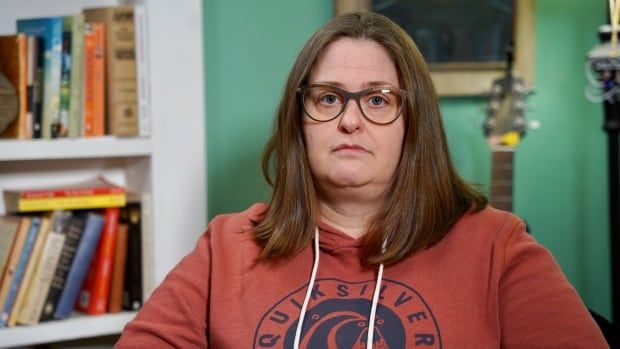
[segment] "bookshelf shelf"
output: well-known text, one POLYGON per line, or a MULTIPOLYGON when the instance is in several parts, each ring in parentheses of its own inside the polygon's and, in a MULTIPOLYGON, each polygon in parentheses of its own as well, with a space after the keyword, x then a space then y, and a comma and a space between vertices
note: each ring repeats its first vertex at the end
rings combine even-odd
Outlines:
MULTIPOLYGON (((147 255, 142 266, 144 286, 147 293, 163 280, 167 273, 186 254, 192 250, 198 237, 206 226, 206 182, 204 64, 202 16, 202 0, 156 1, 134 0, 21 0, 0 9, 0 34, 13 34, 17 19, 56 16, 80 13, 84 8, 125 4, 143 5, 148 15, 146 30, 148 43, 146 52, 149 81, 149 94, 150 138, 120 138, 109 136, 99 138, 14 140, 0 139, 0 191, 6 188, 29 188, 61 185, 81 181, 100 175, 147 198, 147 227, 144 231, 143 253, 147 255), (170 43, 174 43, 175 49, 170 50, 170 43)), ((63 342, 76 339, 120 334, 125 324, 135 316, 135 311, 95 316, 76 315, 67 320, 47 322, 35 325, 0 328, 0 348, 31 346, 48 343, 63 346, 63 342)), ((0 200, 0 214, 6 214, 3 200, 0 200)))
POLYGON ((116 314, 106 314, 98 316, 87 316, 78 314, 66 320, 60 320, 43 323, 33 326, 22 326, 0 329, 0 347, 14 347, 25 346, 68 340, 116 334, 121 332, 125 324, 135 317, 136 312, 123 312, 116 314), (32 331, 36 327, 36 333, 32 331))
POLYGON ((151 144, 150 139, 142 138, 118 138, 111 136, 96 138, 62 139, 43 140, 45 139, 27 140, 4 140, 0 141, 0 161, 43 160, 70 159, 95 158, 150 156, 151 152, 151 144))

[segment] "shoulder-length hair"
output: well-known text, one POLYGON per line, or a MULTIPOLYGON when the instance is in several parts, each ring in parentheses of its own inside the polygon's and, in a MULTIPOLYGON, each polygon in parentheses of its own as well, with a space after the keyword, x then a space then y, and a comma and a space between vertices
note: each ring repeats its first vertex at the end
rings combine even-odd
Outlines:
POLYGON ((368 264, 394 263, 440 241, 460 217, 470 210, 479 211, 486 205, 487 199, 462 180, 452 165, 440 113, 438 100, 426 63, 413 41, 403 29, 382 15, 364 12, 347 14, 333 19, 318 30, 301 50, 290 72, 277 113, 273 132, 264 150, 262 162, 263 174, 273 189, 271 202, 259 221, 255 222, 254 237, 261 247, 260 260, 284 258, 297 254, 311 242, 320 217, 316 186, 307 159, 302 124, 303 112, 298 95, 298 88, 305 84, 315 62, 327 45, 343 37, 376 41, 389 53, 396 67, 401 88, 407 91, 402 112, 406 127, 400 160, 391 185, 380 208, 375 212, 364 236, 365 247, 364 262, 368 264))

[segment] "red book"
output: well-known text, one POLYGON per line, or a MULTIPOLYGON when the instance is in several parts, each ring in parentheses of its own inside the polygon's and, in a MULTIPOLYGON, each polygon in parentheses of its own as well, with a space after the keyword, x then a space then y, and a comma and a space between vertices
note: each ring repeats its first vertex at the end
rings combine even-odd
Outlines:
POLYGON ((117 238, 120 208, 108 208, 104 210, 104 227, 96 253, 91 263, 90 268, 81 289, 76 306, 76 309, 92 315, 101 314, 105 313, 107 308, 110 291, 110 286, 112 275, 112 269, 117 238))
POLYGON ((128 232, 128 225, 121 223, 118 227, 118 239, 116 245, 116 250, 114 255, 114 259, 111 284, 110 289, 110 297, 108 309, 109 313, 117 313, 122 311, 122 301, 124 285, 125 267, 127 254, 128 232))

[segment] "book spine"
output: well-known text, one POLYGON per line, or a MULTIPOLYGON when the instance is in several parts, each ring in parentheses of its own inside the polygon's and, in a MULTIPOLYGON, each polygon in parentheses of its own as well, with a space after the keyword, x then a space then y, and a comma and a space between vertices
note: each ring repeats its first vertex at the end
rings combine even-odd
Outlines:
POLYGON ((0 286, 0 312, 6 300, 14 278, 19 260, 24 246, 31 223, 31 219, 27 217, 21 217, 18 229, 12 245, 10 255, 6 266, 6 270, 3 276, 0 286))
POLYGON ((63 289, 61 293, 53 315, 54 319, 65 319, 69 316, 75 304, 81 286, 100 238, 104 222, 103 216, 93 212, 86 213, 84 230, 69 271, 67 275, 63 289))
POLYGON ((61 56, 61 73, 60 96, 59 116, 57 123, 52 124, 52 138, 60 138, 68 136, 70 99, 71 67, 72 55, 71 57, 72 49, 72 17, 65 17, 63 20, 62 45, 61 56))
POLYGON ((125 190, 120 187, 104 187, 100 188, 86 188, 72 189, 50 190, 42 190, 20 191, 20 198, 25 199, 35 199, 54 198, 63 197, 86 196, 98 195, 111 194, 124 194, 125 190))
POLYGON ((144 300, 148 299, 155 285, 155 278, 153 272, 154 259, 153 252, 152 220, 151 218, 152 204, 151 195, 147 193, 143 193, 141 199, 140 205, 141 219, 141 241, 142 263, 142 299, 144 300))
POLYGON ((71 216, 71 211, 58 211, 54 213, 53 222, 53 226, 45 242, 41 256, 40 261, 36 266, 33 277, 33 280, 26 296, 25 305, 21 310, 16 323, 30 325, 38 323, 40 318, 45 301, 66 239, 66 235, 65 228, 71 216))
POLYGON ((135 5, 134 10, 135 42, 136 62, 137 98, 138 113, 139 131, 139 137, 149 137, 151 132, 150 97, 149 57, 148 34, 148 19, 146 9, 143 5, 135 5))
POLYGON ((105 223, 104 228, 97 252, 97 259, 95 263, 94 275, 92 288, 90 290, 90 294, 88 306, 86 312, 90 314, 102 314, 106 312, 110 289, 110 285, 112 274, 112 266, 114 258, 114 254, 117 237, 120 209, 118 208, 109 208, 105 210, 104 219, 105 223))
POLYGON ((67 209, 89 209, 113 207, 121 207, 125 205, 126 201, 126 196, 123 194, 115 194, 111 195, 101 195, 87 196, 65 197, 42 199, 20 199, 18 208, 19 212, 26 212, 45 211, 67 209))
POLYGON ((138 310, 142 305, 143 300, 142 256, 141 229, 141 208, 139 203, 129 203, 124 209, 124 215, 129 228, 127 248, 127 259, 125 275, 125 282, 123 296, 123 309, 128 310, 138 310))
POLYGON ((27 40, 24 34, 0 36, 0 64, 4 73, 15 89, 18 100, 18 111, 17 116, 14 121, 9 124, 4 131, 0 133, 0 138, 13 138, 24 139, 29 138, 27 119, 28 114, 27 99, 27 40))
POLYGON ((18 261, 8 294, 0 311, 0 327, 5 327, 7 324, 16 299, 19 288, 22 282, 26 267, 28 261, 38 233, 41 222, 40 217, 33 217, 28 231, 27 236, 18 261))
POLYGON ((32 138, 37 139, 42 138, 43 120, 43 106, 44 74, 45 58, 44 39, 35 36, 34 38, 36 50, 34 54, 35 63, 34 72, 34 78, 32 92, 33 97, 32 108, 32 138))
POLYGON ((18 138, 23 139, 27 139, 31 138, 30 125, 30 118, 28 114, 27 85, 26 86, 27 80, 27 37, 23 34, 18 35, 20 62, 22 63, 19 70, 20 74, 20 83, 18 91, 20 100, 20 113, 18 118, 19 124, 18 138))
MULTIPOLYGON (((87 271, 84 281, 78 294, 78 299, 75 306, 75 310, 87 313, 89 305, 91 301, 93 291, 94 283, 96 276, 96 265, 99 258, 99 247, 93 257, 87 271)), ((105 227, 104 232, 105 234, 105 227)))
POLYGON ((60 92, 61 80, 62 58, 62 44, 63 40, 62 27, 62 18, 52 18, 50 28, 50 41, 47 47, 45 56, 44 87, 42 138, 52 138, 52 125, 59 122, 60 112, 60 92))
POLYGON ((37 58, 36 58, 38 47, 37 38, 29 35, 27 38, 27 62, 26 66, 27 70, 26 86, 27 104, 27 123, 26 127, 28 128, 27 133, 28 134, 27 138, 34 138, 33 131, 34 116, 36 108, 35 103, 35 94, 34 85, 36 70, 37 58))
POLYGON ((61 252, 61 255, 55 270, 53 279, 46 297, 42 311, 40 321, 52 320, 55 309, 57 303, 65 283, 66 278, 69 271, 82 234, 85 222, 83 217, 76 216, 70 218, 67 228, 65 243, 61 252))
POLYGON ((85 137, 94 137, 103 136, 105 132, 105 31, 104 25, 100 23, 85 23, 84 46, 84 53, 85 57, 84 64, 84 118, 83 133, 85 137))
POLYGON ((69 115, 69 127, 68 136, 72 138, 76 138, 81 136, 81 124, 83 105, 84 53, 84 18, 82 14, 72 16, 72 26, 71 30, 72 34, 71 71, 70 94, 69 115))
POLYGON ((6 266, 9 258, 12 246, 15 240, 15 237, 19 227, 19 218, 9 216, 5 216, 0 218, 0 285, 2 284, 2 280, 6 270, 6 266))
POLYGON ((42 250, 50 230, 51 224, 50 218, 42 217, 38 233, 34 245, 32 249, 30 258, 28 259, 21 285, 19 288, 13 309, 10 314, 8 322, 9 327, 16 325, 18 317, 23 308, 26 296, 31 286, 36 266, 39 262, 42 250))
POLYGON ((110 292, 108 310, 111 313, 119 313, 122 309, 122 303, 124 284, 127 253, 128 228, 127 224, 121 223, 118 227, 117 239, 112 270, 112 276, 110 288, 110 292))
POLYGON ((107 101, 107 120, 108 134, 125 137, 138 136, 138 122, 136 96, 136 70, 135 47, 134 15, 132 6, 117 6, 100 9, 84 10, 86 21, 104 22, 106 26, 106 62, 107 76, 106 85, 107 91, 106 95, 107 101))

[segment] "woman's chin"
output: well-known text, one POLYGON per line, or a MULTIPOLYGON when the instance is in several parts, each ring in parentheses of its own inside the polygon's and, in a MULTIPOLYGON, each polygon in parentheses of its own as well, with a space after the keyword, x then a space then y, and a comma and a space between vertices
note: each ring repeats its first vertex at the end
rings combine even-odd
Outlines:
POLYGON ((340 176, 331 178, 330 183, 333 187, 344 189, 349 188, 353 189, 362 187, 369 184, 369 180, 358 175, 345 176, 340 176))

